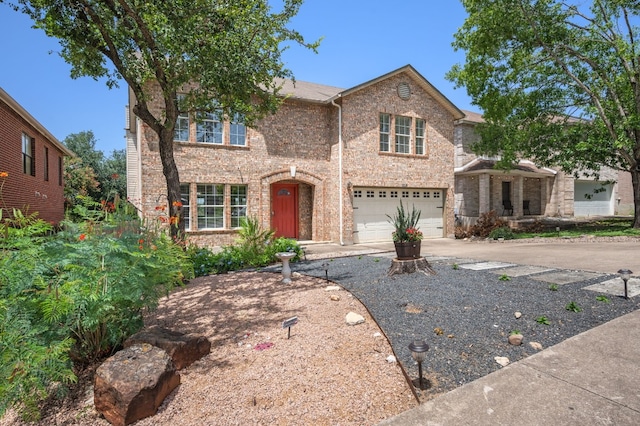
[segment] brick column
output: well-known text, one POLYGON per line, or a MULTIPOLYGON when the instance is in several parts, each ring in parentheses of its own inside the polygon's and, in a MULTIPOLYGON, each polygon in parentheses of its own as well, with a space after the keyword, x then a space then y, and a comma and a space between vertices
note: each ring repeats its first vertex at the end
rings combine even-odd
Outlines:
POLYGON ((490 211, 491 209, 490 198, 491 194, 490 181, 490 175, 486 173, 479 175, 478 189, 479 195, 478 205, 479 207, 479 214, 481 215, 490 211))

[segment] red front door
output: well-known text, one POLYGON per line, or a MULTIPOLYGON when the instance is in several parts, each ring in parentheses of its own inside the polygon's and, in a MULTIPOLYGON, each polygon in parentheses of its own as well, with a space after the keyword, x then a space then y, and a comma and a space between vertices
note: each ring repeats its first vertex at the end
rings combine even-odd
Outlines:
POLYGON ((272 221, 271 226, 275 231, 275 237, 298 238, 298 184, 272 184, 272 221))

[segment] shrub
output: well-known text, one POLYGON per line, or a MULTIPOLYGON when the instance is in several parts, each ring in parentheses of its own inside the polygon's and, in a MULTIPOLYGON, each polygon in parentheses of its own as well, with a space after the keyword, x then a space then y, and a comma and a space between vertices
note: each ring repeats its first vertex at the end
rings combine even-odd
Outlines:
POLYGON ((492 231, 499 228, 508 227, 508 223, 505 219, 500 218, 495 210, 488 211, 490 212, 482 213, 474 225, 467 229, 460 227, 455 227, 455 238, 461 238, 476 237, 485 238, 489 237, 492 231))
POLYGON ((513 231, 508 227, 506 226, 494 229, 490 232, 489 237, 490 238, 494 239, 503 238, 507 240, 516 238, 515 237, 513 231))

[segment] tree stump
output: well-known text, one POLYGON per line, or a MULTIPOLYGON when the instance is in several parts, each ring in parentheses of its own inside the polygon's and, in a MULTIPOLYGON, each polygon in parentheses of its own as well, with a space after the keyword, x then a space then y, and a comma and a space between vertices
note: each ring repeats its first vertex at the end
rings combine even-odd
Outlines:
POLYGON ((401 274, 413 273, 417 272, 421 272, 427 275, 433 275, 436 273, 431 267, 429 263, 426 258, 422 257, 417 259, 401 260, 397 258, 393 259, 390 267, 387 274, 389 276, 401 274))

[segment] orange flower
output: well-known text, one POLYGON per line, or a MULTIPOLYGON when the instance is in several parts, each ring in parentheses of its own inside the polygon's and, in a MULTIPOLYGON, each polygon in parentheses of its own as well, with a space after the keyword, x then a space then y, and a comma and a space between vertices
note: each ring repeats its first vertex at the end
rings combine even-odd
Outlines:
POLYGON ((143 239, 139 239, 138 243, 141 244, 145 243, 144 242, 144 240, 143 239))
POLYGON ((112 179, 117 179, 119 178, 119 174, 115 173, 111 175, 112 179))
POLYGON ((143 250, 143 246, 141 245, 139 245, 139 250, 143 250))
POLYGON ((179 217, 177 216, 171 216, 170 218, 170 222, 168 222, 172 225, 177 225, 179 221, 179 217))
POLYGON ((81 241, 85 240, 86 236, 87 235, 83 233, 83 235, 82 233, 79 237, 80 242, 81 241))
POLYGON ((171 204, 175 207, 181 207, 184 205, 179 201, 175 201, 171 204))
POLYGON ((4 178, 8 177, 8 172, 0 172, 0 178, 4 178))
POLYGON ((159 222, 165 223, 167 222, 167 218, 163 216, 161 216, 157 218, 161 221, 159 222))
POLYGON ((163 211, 167 208, 165 206, 161 206, 159 205, 155 207, 155 210, 158 211, 163 211))

